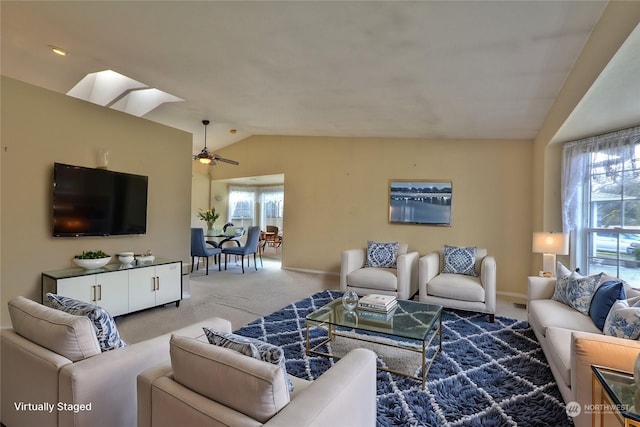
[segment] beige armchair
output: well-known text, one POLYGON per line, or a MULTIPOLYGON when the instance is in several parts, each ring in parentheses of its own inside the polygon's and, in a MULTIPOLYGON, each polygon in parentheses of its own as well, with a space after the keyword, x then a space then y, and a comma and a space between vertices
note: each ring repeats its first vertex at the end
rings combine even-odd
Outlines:
MULTIPOLYGON (((18 297, 8 302, 13 328, 3 328, 0 334, 2 352, 1 369, 1 422, 8 427, 19 426, 57 427, 92 427, 135 426, 138 412, 136 404, 136 377, 143 371, 169 359, 169 334, 101 353, 93 324, 87 317, 74 315, 42 305, 23 297, 18 297), (46 410, 30 410, 19 406, 20 402, 27 404, 46 403, 53 405, 46 410)), ((231 324, 226 320, 214 318, 177 330, 178 334, 195 338, 204 336, 203 327, 226 331, 231 331, 231 324)))
POLYGON ((476 276, 461 274, 443 273, 444 256, 443 251, 437 251, 426 255, 419 260, 419 301, 427 303, 438 304, 449 308, 481 312, 489 314, 490 323, 494 321, 496 306, 496 262, 494 257, 487 254, 487 249, 478 248, 476 252, 475 269, 476 276))
POLYGON ((290 394, 288 390, 283 371, 279 366, 243 355, 235 351, 179 336, 173 336, 171 340, 171 361, 159 365, 144 372, 138 376, 138 427, 209 426, 297 426, 301 427, 336 426, 373 427, 376 423, 376 356, 372 351, 365 349, 354 349, 317 379, 311 382, 290 376, 295 389, 290 394))
POLYGON ((411 299, 418 291, 418 262, 419 256, 418 252, 408 252, 408 245, 404 243, 399 243, 397 255, 397 268, 365 267, 367 248, 346 250, 342 252, 341 261, 340 286, 342 291, 353 290, 359 295, 366 295, 371 293, 393 295, 400 299, 411 299))

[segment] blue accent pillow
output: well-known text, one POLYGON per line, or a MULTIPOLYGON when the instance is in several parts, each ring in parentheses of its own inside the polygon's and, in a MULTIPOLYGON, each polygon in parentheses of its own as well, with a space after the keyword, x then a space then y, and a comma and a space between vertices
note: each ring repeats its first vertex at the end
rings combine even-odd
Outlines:
POLYGON ((287 374, 286 367, 286 361, 283 349, 279 347, 254 338, 246 337, 231 333, 227 333, 219 332, 207 327, 203 327, 204 332, 210 344, 216 345, 230 349, 247 356, 277 365, 282 369, 287 383, 289 392, 293 391, 294 387, 287 374))
POLYGON ((365 264, 365 267, 388 268, 397 268, 397 256, 399 244, 398 242, 390 242, 386 243, 371 241, 367 241, 367 256, 365 264))
POLYGON ((88 318, 93 324, 102 353, 103 352, 126 346, 126 343, 121 339, 114 320, 108 312, 99 306, 59 295, 47 293, 47 296, 53 308, 75 315, 84 316, 88 318))
POLYGON ((619 281, 607 281, 599 286, 592 298, 589 314, 597 327, 601 330, 603 330, 606 318, 613 304, 618 300, 626 300, 626 293, 623 282, 619 281))
POLYGON ((444 250, 444 262, 443 273, 456 274, 460 274, 472 276, 478 276, 475 270, 476 252, 476 247, 457 247, 445 245, 444 250))

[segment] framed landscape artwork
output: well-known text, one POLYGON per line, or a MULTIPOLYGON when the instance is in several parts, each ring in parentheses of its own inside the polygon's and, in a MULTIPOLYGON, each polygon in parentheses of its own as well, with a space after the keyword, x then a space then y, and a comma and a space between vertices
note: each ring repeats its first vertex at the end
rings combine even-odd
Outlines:
POLYGON ((441 226, 451 226, 452 204, 452 182, 443 180, 391 180, 389 186, 389 223, 423 224, 441 226))

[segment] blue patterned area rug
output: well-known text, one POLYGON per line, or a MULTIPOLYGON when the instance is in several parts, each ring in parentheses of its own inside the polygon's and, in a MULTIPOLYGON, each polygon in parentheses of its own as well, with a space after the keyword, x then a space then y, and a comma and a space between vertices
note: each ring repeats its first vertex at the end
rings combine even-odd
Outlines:
MULTIPOLYGON (((426 389, 422 391, 420 381, 377 370, 377 421, 380 426, 573 426, 572 420, 566 415, 564 403, 539 344, 527 322, 496 316, 495 323, 489 323, 486 315, 454 310, 444 310, 442 319, 443 337, 442 351, 438 354, 427 375, 426 389)), ((338 361, 320 356, 305 356, 305 315, 342 296, 342 292, 323 291, 257 320, 238 330, 238 334, 257 338, 283 347, 287 360, 286 365, 289 373, 300 378, 314 380, 338 361)), ((313 328, 317 341, 327 336, 324 328, 313 328)), ((408 357, 418 357, 414 353, 408 352, 408 357)))

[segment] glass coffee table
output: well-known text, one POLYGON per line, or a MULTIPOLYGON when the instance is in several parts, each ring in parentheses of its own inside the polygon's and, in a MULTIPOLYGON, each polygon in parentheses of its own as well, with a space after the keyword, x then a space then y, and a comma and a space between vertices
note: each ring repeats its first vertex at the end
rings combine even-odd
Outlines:
POLYGON ((421 357, 421 377, 379 366, 378 369, 421 381, 423 391, 427 374, 438 352, 442 350, 442 306, 406 300, 398 300, 398 305, 390 315, 365 311, 356 308, 351 311, 344 308, 340 297, 306 316, 306 355, 314 354, 339 359, 340 357, 318 349, 338 336, 398 348, 419 353, 421 357), (325 327, 328 332, 327 338, 312 346, 310 330, 314 327, 325 327), (429 358, 427 364, 427 350, 438 336, 438 347, 429 358), (348 330, 354 330, 356 334, 347 334, 348 330), (379 339, 370 333, 381 334, 379 339))

